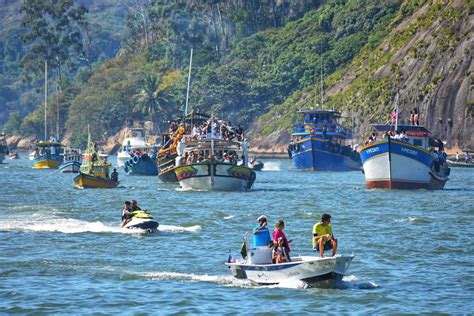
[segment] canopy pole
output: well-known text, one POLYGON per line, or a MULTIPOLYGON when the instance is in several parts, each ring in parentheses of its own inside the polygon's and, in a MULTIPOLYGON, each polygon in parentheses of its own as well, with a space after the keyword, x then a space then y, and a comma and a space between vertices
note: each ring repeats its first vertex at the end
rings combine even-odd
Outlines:
POLYGON ((189 93, 190 89, 191 71, 192 65, 193 49, 191 49, 190 57, 189 70, 188 75, 187 88, 186 99, 185 112, 185 116, 187 116, 188 111, 189 93))

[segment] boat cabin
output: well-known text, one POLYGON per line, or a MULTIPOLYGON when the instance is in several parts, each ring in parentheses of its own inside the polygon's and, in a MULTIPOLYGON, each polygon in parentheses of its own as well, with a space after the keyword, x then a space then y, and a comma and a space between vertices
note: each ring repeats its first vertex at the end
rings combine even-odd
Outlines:
POLYGON ((246 152, 239 142, 231 141, 220 139, 208 139, 204 138, 199 140, 188 140, 190 141, 180 143, 178 147, 178 153, 182 161, 177 165, 196 163, 211 160, 215 160, 232 164, 246 165, 247 161, 246 156, 246 152))
POLYGON ((303 123, 294 124, 292 136, 302 137, 310 135, 315 136, 319 135, 326 138, 352 139, 352 135, 351 130, 339 124, 339 120, 341 117, 341 113, 333 110, 301 110, 296 113, 303 114, 303 123))
POLYGON ((388 133, 392 139, 403 141, 415 146, 420 147, 427 150, 429 146, 434 146, 438 147, 438 143, 434 139, 429 137, 429 131, 425 128, 421 126, 405 125, 399 125, 395 132, 395 125, 388 125, 372 124, 376 132, 376 139, 373 140, 379 140, 385 138, 386 134, 388 133), (405 136, 399 136, 401 135, 407 135, 405 136))

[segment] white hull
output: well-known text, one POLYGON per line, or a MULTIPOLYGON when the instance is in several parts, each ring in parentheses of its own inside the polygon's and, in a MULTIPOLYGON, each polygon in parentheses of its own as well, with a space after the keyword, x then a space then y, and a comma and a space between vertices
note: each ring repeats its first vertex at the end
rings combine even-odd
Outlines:
POLYGON ((384 153, 369 160, 364 163, 364 168, 365 176, 367 181, 377 181, 384 180, 401 181, 421 183, 429 183, 431 179, 430 170, 425 164, 407 157, 392 153, 391 157, 391 161, 389 161, 389 153, 384 153))
POLYGON ((145 230, 149 232, 156 232, 158 229, 159 224, 156 220, 150 219, 144 219, 140 218, 138 219, 134 219, 126 224, 123 228, 125 229, 134 230, 145 230))
POLYGON ((119 168, 123 168, 125 164, 126 161, 130 159, 130 154, 124 151, 120 151, 117 155, 117 165, 119 168))
POLYGON ((247 189, 247 182, 240 178, 229 177, 215 176, 213 178, 210 176, 204 176, 198 177, 184 179, 179 181, 180 185, 183 190, 201 190, 208 191, 212 190, 235 191, 243 191, 247 189))
POLYGON ((327 257, 323 258, 312 256, 293 257, 291 262, 276 264, 248 264, 244 262, 226 263, 230 268, 234 276, 238 278, 247 279, 260 284, 276 284, 290 280, 297 280, 312 283, 328 280, 341 280, 347 271, 354 256, 344 256, 338 255, 334 257, 327 257))

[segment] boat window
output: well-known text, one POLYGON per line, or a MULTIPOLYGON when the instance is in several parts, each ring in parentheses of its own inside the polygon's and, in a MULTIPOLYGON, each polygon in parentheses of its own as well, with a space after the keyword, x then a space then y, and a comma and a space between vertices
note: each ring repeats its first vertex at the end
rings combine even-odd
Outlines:
POLYGON ((423 140, 418 138, 414 138, 413 141, 413 145, 421 147, 423 147, 423 140))

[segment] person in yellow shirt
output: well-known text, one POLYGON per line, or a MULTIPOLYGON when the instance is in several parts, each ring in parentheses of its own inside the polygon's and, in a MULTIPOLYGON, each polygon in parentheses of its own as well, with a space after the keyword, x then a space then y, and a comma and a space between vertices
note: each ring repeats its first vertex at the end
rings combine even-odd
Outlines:
POLYGON ((320 223, 315 224, 313 227, 313 241, 312 239, 313 246, 313 250, 319 251, 322 258, 324 257, 324 251, 332 249, 332 256, 336 255, 337 247, 338 243, 333 234, 332 227, 330 224, 331 215, 327 214, 323 214, 320 223))

